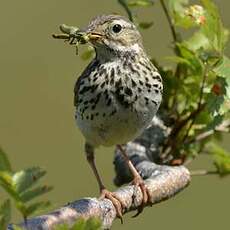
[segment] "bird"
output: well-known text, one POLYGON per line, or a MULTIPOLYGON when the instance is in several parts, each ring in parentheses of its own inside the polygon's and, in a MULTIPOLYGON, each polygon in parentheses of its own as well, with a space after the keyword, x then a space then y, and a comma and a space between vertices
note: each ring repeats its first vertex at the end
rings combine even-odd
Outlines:
MULTIPOLYGON (((149 192, 142 179, 125 152, 124 144, 135 139, 149 126, 159 107, 162 99, 163 88, 162 79, 160 74, 147 55, 143 46, 142 37, 135 24, 123 16, 112 14, 114 15, 101 15, 92 19, 86 28, 82 30, 87 36, 89 42, 95 51, 95 56, 88 65, 77 80, 74 89, 75 120, 77 125, 85 138, 85 145, 84 149, 87 160, 98 182, 100 193, 100 198, 107 198, 112 202, 116 210, 118 218, 122 218, 122 214, 124 205, 120 199, 114 193, 107 190, 96 167, 95 158, 95 149, 101 146, 117 146, 133 176, 133 185, 140 187, 143 197, 142 203, 143 207, 149 200, 149 192)), ((141 212, 143 208, 140 208, 138 212, 141 212)))

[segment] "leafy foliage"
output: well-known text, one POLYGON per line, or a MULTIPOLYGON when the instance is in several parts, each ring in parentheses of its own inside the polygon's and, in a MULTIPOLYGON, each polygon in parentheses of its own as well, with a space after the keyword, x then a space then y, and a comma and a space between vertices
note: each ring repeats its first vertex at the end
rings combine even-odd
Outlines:
MULTIPOLYGON (((1 148, 0 155, 0 185, 14 202, 17 209, 21 214, 25 220, 31 215, 44 210, 50 206, 50 201, 42 201, 32 202, 32 200, 50 191, 53 188, 49 186, 39 186, 35 187, 36 183, 47 173, 38 167, 29 168, 24 170, 21 170, 17 172, 14 172, 11 167, 7 156, 1 148)), ((1 222, 3 224, 7 224, 10 219, 10 201, 6 200, 3 204, 0 213, 2 217, 1 222)))
POLYGON ((1 205, 0 203, 0 226, 3 228, 1 229, 6 229, 9 222, 10 222, 11 216, 11 209, 10 200, 9 199, 5 200, 1 205))

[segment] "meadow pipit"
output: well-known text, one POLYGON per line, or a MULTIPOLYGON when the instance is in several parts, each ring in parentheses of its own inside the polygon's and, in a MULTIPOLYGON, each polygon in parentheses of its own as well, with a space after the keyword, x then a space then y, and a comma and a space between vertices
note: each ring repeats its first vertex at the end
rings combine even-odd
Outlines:
POLYGON ((122 214, 122 204, 119 199, 113 193, 108 191, 103 184, 95 165, 94 156, 94 149, 99 146, 108 146, 117 145, 126 162, 134 178, 133 183, 141 188, 143 195, 143 205, 148 202, 149 195, 141 177, 127 156, 122 146, 122 144, 132 140, 141 134, 144 129, 148 127, 157 111, 161 101, 163 88, 160 74, 151 62, 146 54, 142 44, 141 36, 135 25, 124 17, 117 15, 104 15, 94 18, 83 32, 88 37, 88 41, 93 45, 96 53, 95 57, 83 72, 76 83, 74 92, 75 94, 74 103, 76 107, 76 122, 84 136, 86 140, 85 149, 86 156, 89 163, 93 170, 99 185, 101 196, 110 199, 113 203, 117 211, 117 214, 120 218, 122 214))

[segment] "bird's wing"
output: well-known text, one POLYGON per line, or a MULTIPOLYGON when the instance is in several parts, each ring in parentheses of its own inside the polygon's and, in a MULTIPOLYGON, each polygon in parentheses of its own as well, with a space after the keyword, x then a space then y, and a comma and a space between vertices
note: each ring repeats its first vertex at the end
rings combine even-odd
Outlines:
POLYGON ((95 68, 97 64, 97 60, 95 59, 93 59, 85 69, 77 80, 74 87, 74 106, 77 107, 78 105, 78 95, 80 87, 80 86, 83 82, 82 83, 83 79, 87 78, 90 74, 95 68))

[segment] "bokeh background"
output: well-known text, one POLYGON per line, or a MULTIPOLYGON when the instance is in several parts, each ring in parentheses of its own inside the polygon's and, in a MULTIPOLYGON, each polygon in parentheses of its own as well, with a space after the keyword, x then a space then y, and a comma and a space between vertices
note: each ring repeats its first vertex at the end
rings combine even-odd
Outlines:
MULTIPOLYGON (((2 1, 0 9, 0 25, 1 31, 0 42, 0 143, 2 147, 8 154, 15 170, 32 166, 41 166, 49 172, 42 182, 54 186, 54 190, 45 197, 57 207, 75 199, 87 196, 98 196, 98 190, 96 181, 85 159, 83 152, 83 137, 75 126, 73 100, 73 87, 76 79, 87 64, 87 62, 76 56, 74 48, 67 45, 60 41, 52 39, 51 34, 58 31, 58 25, 62 23, 80 26, 85 26, 92 17, 104 13, 119 13, 125 15, 125 13, 115 0, 71 0, 65 1, 51 0, 47 1, 43 0, 35 1, 25 0, 21 1, 2 1)), ((220 179, 216 176, 208 176, 204 177, 194 177, 190 186, 174 198, 147 209, 137 218, 132 219, 130 214, 125 216, 123 225, 116 221, 112 229, 175 229, 180 230, 207 229, 211 230, 222 229, 229 229, 230 197, 230 177, 220 179)), ((171 47, 172 38, 164 15, 157 0, 154 8, 138 10, 139 17, 148 21, 154 20, 154 25, 151 29, 142 31, 147 52, 161 62, 165 62, 164 57, 172 54, 171 47)), ((114 176, 113 163, 113 148, 101 148, 96 152, 97 163, 105 183, 109 189, 115 189, 112 180, 114 176)), ((229 13, 230 1, 222 0, 216 0, 226 27, 230 28, 230 18, 229 13)), ((191 164, 191 169, 212 168, 212 162, 207 157, 200 157, 191 164)), ((223 142, 224 147, 230 149, 230 136, 226 135, 223 142)), ((19 216, 15 213, 12 221, 19 221, 19 216)), ((0 200, 5 194, 0 190, 0 200)), ((230 55, 229 45, 226 52, 230 55)), ((80 48, 81 54, 85 48, 80 48)))

